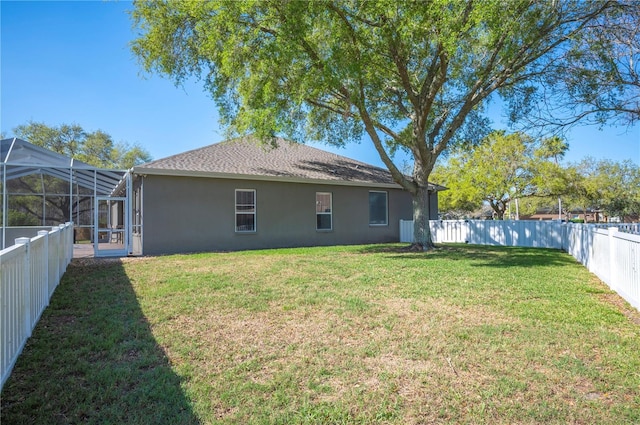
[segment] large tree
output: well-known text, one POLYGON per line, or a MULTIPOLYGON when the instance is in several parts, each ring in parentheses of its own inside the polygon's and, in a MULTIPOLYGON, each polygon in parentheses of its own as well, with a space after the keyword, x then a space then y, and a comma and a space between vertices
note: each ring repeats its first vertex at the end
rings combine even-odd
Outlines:
POLYGON ((353 1, 158 1, 135 1, 132 16, 140 32, 132 47, 146 70, 170 76, 179 84, 189 77, 203 78, 221 112, 222 121, 235 133, 253 133, 265 141, 278 134, 297 141, 319 140, 338 145, 360 140, 365 132, 397 183, 413 194, 415 243, 425 249, 432 245, 428 223, 428 180, 437 158, 453 145, 478 142, 489 131, 484 114, 488 100, 499 94, 513 103, 512 111, 526 111, 534 84, 581 30, 612 5, 608 2, 561 1, 535 2, 529 0, 437 1, 425 2, 353 1), (404 175, 391 159, 398 148, 411 154, 414 161, 411 175, 404 175))
POLYGON ((554 72, 545 74, 540 80, 549 88, 545 98, 541 99, 539 113, 530 115, 536 124, 555 128, 577 123, 632 125, 640 121, 640 0, 619 0, 615 7, 609 8, 596 19, 591 21, 582 31, 573 38, 573 42, 560 59, 553 64, 554 72))

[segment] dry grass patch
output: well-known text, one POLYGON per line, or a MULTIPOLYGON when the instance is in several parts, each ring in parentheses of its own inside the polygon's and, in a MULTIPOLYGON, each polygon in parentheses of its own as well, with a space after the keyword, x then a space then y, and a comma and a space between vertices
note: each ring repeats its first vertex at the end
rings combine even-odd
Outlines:
POLYGON ((131 260, 89 268, 73 265, 41 322, 38 340, 28 347, 4 393, 2 419, 28 418, 33 423, 57 422, 53 412, 63 404, 69 423, 158 423, 143 416, 161 408, 165 423, 385 423, 394 424, 469 423, 514 424, 554 423, 615 424, 640 422, 640 327, 622 311, 624 304, 565 253, 549 250, 454 246, 428 253, 412 253, 393 245, 283 250, 162 257, 131 260), (92 399, 72 393, 44 406, 35 398, 27 404, 24 391, 45 395, 58 380, 68 383, 68 392, 79 383, 97 395, 92 399), (89 332, 117 333, 78 354, 60 340, 79 340, 89 332), (48 339, 58 341, 65 369, 47 374, 48 339), (140 398, 135 389, 151 392, 154 385, 172 399, 147 397, 152 408, 134 411, 140 398), (101 409, 90 409, 107 387, 120 397, 102 397, 101 409), (85 399, 81 413, 63 400, 85 399), (85 363, 111 372, 105 376, 88 372, 85 363), (133 316, 135 324, 119 331, 133 316))

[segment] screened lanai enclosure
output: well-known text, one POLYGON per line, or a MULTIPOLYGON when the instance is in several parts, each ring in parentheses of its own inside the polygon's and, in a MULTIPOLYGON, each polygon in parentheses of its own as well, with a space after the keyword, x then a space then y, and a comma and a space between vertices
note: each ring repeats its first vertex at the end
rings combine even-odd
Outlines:
POLYGON ((85 244, 93 248, 95 256, 124 256, 132 253, 132 230, 135 219, 139 214, 133 211, 130 205, 131 185, 128 173, 122 170, 99 169, 85 163, 37 146, 20 139, 15 138, 0 140, 1 176, 1 193, 2 249, 12 245, 17 237, 34 237, 39 230, 49 230, 54 226, 68 222, 74 222, 74 244, 85 244))

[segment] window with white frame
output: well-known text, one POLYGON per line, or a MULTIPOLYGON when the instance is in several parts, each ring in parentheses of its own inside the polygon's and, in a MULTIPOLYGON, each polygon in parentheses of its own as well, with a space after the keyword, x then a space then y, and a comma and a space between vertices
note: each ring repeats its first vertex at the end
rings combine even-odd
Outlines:
POLYGON ((235 189, 235 232, 256 232, 256 191, 253 189, 235 189))
POLYGON ((369 191, 369 225, 379 226, 388 225, 388 195, 386 191, 369 191))
POLYGON ((332 230, 332 194, 327 192, 316 192, 316 230, 332 230))

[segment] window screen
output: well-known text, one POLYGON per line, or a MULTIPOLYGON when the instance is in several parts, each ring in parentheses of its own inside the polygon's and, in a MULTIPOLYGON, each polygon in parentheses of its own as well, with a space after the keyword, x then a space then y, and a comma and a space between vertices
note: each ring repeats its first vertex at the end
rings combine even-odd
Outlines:
POLYGON ((317 192, 316 195, 316 224, 317 222, 316 230, 332 230, 332 193, 317 192))
POLYGON ((369 225, 388 225, 388 211, 387 192, 383 191, 369 191, 369 225))
POLYGON ((236 189, 235 194, 235 213, 236 221, 235 228, 236 232, 256 232, 256 190, 236 189))

